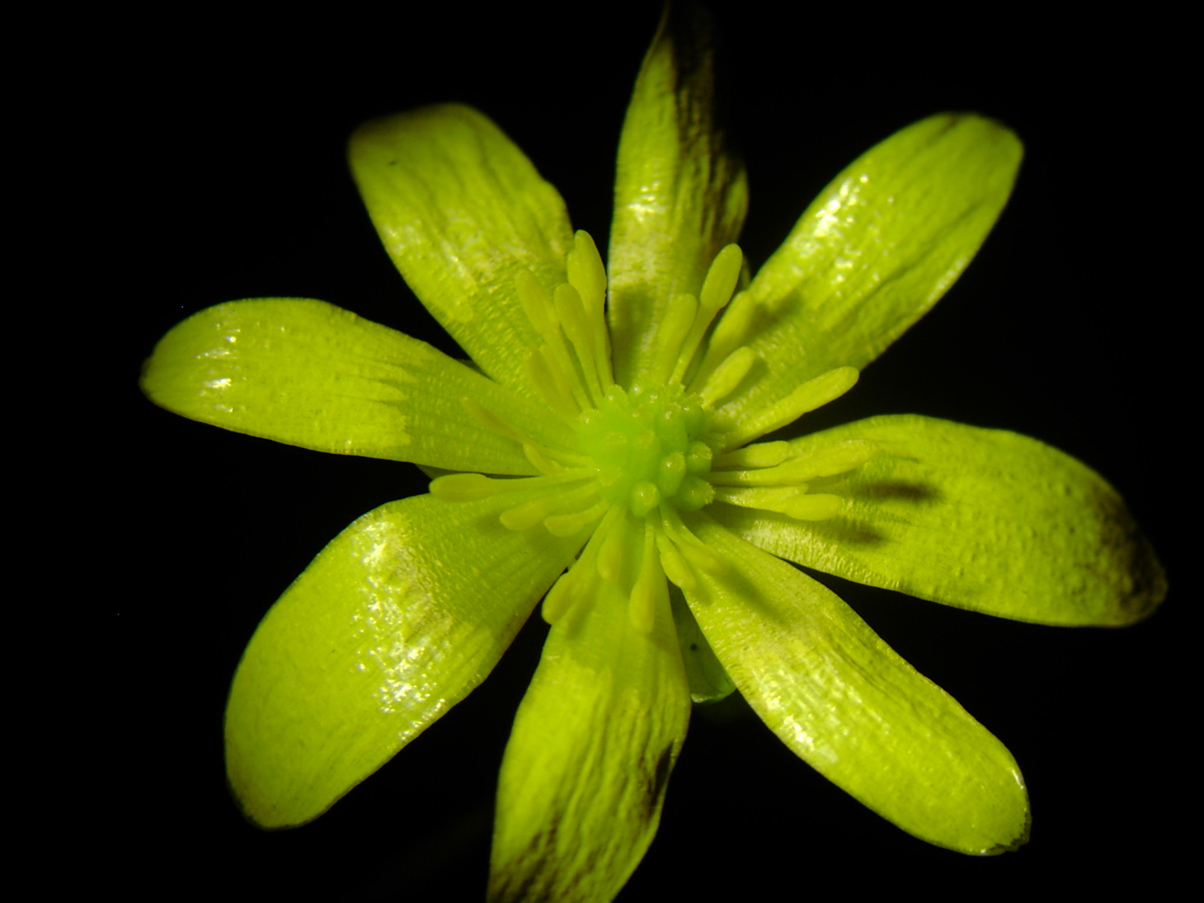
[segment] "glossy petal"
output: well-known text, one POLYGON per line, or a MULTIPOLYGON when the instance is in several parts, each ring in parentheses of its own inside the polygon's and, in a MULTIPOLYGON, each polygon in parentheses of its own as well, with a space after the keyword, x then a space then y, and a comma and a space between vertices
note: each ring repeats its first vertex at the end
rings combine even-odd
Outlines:
POLYGON ((537 533, 508 531, 497 521, 501 508, 525 500, 522 493, 475 502, 446 503, 426 495, 387 504, 356 520, 324 549, 265 616, 245 652, 234 680, 226 713, 226 756, 230 784, 248 816, 266 828, 298 825, 317 817, 472 690, 490 671, 536 603, 581 544, 537 533))
POLYGON ((685 293, 698 296, 711 260, 725 245, 737 240, 749 200, 745 172, 726 145, 723 133, 716 128, 713 111, 711 23, 693 4, 674 4, 668 9, 639 74, 620 139, 609 255, 610 297, 608 313, 615 354, 615 377, 628 386, 650 365, 656 329, 672 296, 685 293))
POLYGON ((1018 138, 1005 127, 979 116, 949 114, 927 118, 887 138, 850 165, 810 204, 783 245, 755 276, 746 294, 730 304, 726 316, 747 316, 752 305, 750 346, 759 354, 758 379, 750 379, 726 411, 734 418, 762 409, 814 376, 843 365, 862 369, 939 300, 969 263, 991 229, 1010 193, 1023 152, 1018 138))
POLYGON ((871 809, 924 841, 969 854, 992 854, 1016 847, 1026 839, 1029 815, 1022 776, 1008 750, 950 696, 918 672, 889 647, 839 598, 789 565, 743 542, 704 516, 696 516, 695 533, 734 565, 727 576, 717 579, 699 572, 699 586, 686 597, 715 651, 745 698, 766 724, 800 757, 871 809))
POLYGON ((690 698, 669 611, 663 608, 651 635, 634 630, 626 600, 612 584, 599 581, 597 598, 579 600, 572 611, 552 626, 538 670, 519 710, 501 769, 491 869, 490 901, 547 900, 562 903, 605 903, 614 897, 639 862, 655 834, 668 778, 686 733, 690 698))
POLYGON ((535 471, 517 443, 488 430, 459 400, 466 395, 544 441, 565 443, 568 432, 542 408, 419 341, 318 300, 263 299, 228 303, 204 310, 177 325, 159 342, 143 373, 143 389, 156 403, 186 417, 237 431, 317 450, 392 459, 488 473, 529 474, 535 471))
POLYGON ((907 415, 876 417, 794 440, 792 446, 804 455, 852 438, 872 439, 883 453, 851 473, 811 483, 813 491, 841 495, 850 501, 844 513, 828 521, 805 523, 769 512, 714 506, 714 516, 736 533, 769 552, 827 573, 960 607, 1021 620, 1060 625, 1124 625, 1147 615, 1166 594, 1166 578, 1153 550, 1114 489, 1084 464, 1038 441, 1011 432, 981 429, 931 418, 907 415))
POLYGON ((535 331, 523 313, 514 281, 518 270, 531 270, 543 284, 552 286, 565 281, 565 254, 573 247, 568 215, 561 196, 504 133, 480 112, 457 104, 419 109, 365 123, 351 137, 349 153, 353 174, 371 217, 390 256, 415 294, 486 374, 511 387, 531 393, 524 367, 527 350, 538 345, 535 331))

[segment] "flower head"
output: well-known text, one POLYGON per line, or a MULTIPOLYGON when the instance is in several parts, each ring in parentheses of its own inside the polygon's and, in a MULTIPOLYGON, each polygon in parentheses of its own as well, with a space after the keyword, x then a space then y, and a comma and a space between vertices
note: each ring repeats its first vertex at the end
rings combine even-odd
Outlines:
POLYGON ((1023 779, 1008 750, 944 692, 910 667, 832 593, 787 562, 991 614, 1053 624, 1124 624, 1147 614, 1166 591, 1160 567, 1113 489, 1083 465, 1032 439, 914 416, 884 416, 788 440, 769 435, 852 388, 861 369, 937 301, 969 262, 1007 201, 1022 150, 1008 130, 978 116, 936 115, 894 135, 849 166, 806 211, 779 251, 752 278, 736 241, 746 210, 745 176, 712 123, 709 51, 700 21, 667 19, 646 58, 622 132, 608 272, 591 237, 572 230, 560 195, 491 121, 465 106, 432 107, 366 124, 351 141, 352 169, 383 242, 416 294, 470 356, 475 367, 317 300, 236 301, 199 313, 168 333, 149 361, 143 385, 154 401, 192 418, 310 448, 396 459, 443 470, 427 495, 382 505, 337 536, 268 613, 247 649, 232 688, 226 723, 229 780, 247 815, 267 827, 313 820, 482 681, 539 600, 552 629, 502 762, 491 879, 493 899, 608 900, 618 891, 651 842, 692 704, 739 690, 771 729, 802 758, 875 811, 924 840, 970 854, 996 853, 1024 842, 1029 814, 1023 779))

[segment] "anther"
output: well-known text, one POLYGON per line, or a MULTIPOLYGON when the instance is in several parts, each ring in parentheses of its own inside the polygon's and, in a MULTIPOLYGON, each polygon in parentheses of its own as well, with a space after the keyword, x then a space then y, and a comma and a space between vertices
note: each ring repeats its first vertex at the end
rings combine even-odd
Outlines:
POLYGON ((845 508, 845 501, 840 496, 820 493, 808 494, 805 486, 776 486, 743 488, 721 487, 716 488, 716 500, 739 506, 779 512, 797 520, 814 521, 826 520, 840 513, 845 508))
POLYGON ((698 312, 698 303, 694 296, 689 294, 680 294, 671 299, 658 325, 656 336, 656 354, 652 378, 659 384, 667 384, 671 382, 680 382, 682 374, 676 373, 675 366, 685 367, 679 363, 685 355, 683 345, 693 326, 698 312))
POLYGON ((528 354, 525 368, 529 380, 550 407, 565 420, 571 420, 580 414, 581 408, 574 397, 570 384, 553 360, 548 345, 543 345, 528 354))
POLYGON ((757 358, 749 346, 740 346, 731 353, 707 378, 698 390, 698 394, 704 407, 712 409, 721 402, 727 399, 748 374, 757 358))
POLYGON ((673 383, 685 383, 703 338, 719 310, 729 302, 740 275, 743 257, 739 247, 733 244, 723 248, 711 263, 698 298, 697 308, 691 326, 680 345, 675 366, 669 379, 673 383))
POLYGON ((629 603, 629 615, 633 624, 641 633, 648 634, 654 629, 656 612, 665 610, 669 603, 665 574, 660 564, 660 557, 657 551, 655 529, 650 523, 645 523, 643 549, 639 574, 631 591, 629 603))
POLYGON ((800 385, 784 398, 755 414, 744 418, 736 428, 723 435, 724 448, 737 448, 756 438, 794 422, 800 416, 824 405, 843 394, 857 382, 858 372, 855 368, 845 366, 828 371, 800 385))
POLYGON ((567 537, 575 535, 585 528, 601 519, 610 506, 608 502, 600 501, 587 509, 569 514, 548 516, 544 521, 544 525, 552 535, 560 537, 567 537))
POLYGON ((790 444, 785 441, 775 441, 759 443, 724 452, 715 458, 714 467, 718 469, 736 469, 770 467, 785 461, 790 455, 790 444))
POLYGON ((694 383, 704 380, 737 348, 745 344, 752 331, 752 324, 758 305, 747 292, 742 292, 736 294, 721 317, 717 321, 708 340, 706 351, 697 372, 694 376, 694 383))
POLYGON ((605 389, 613 385, 609 331, 605 322, 605 297, 607 285, 607 277, 605 269, 592 237, 581 229, 574 234, 574 250, 569 253, 566 262, 568 281, 580 294, 592 343, 592 357, 600 384, 605 389))

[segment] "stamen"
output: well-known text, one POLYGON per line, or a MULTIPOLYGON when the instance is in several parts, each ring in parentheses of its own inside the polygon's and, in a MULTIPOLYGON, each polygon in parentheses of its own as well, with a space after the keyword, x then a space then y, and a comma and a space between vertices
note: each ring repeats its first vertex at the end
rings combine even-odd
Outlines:
POLYGON ((561 326, 573 348, 578 362, 583 382, 593 407, 597 405, 605 395, 599 380, 598 370, 593 360, 593 344, 586 312, 581 296, 571 284, 563 283, 556 287, 554 295, 554 305, 561 326))
POLYGON ((840 496, 828 494, 808 494, 803 487, 736 488, 723 487, 716 490, 716 499, 738 506, 778 512, 799 520, 816 521, 828 519, 841 511, 845 503, 840 496))
POLYGON ((784 398, 755 414, 745 417, 736 428, 723 436, 724 449, 737 448, 758 437, 794 422, 800 416, 824 405, 843 394, 857 382, 858 372, 854 367, 840 367, 826 372, 802 384, 784 398))
POLYGON ((577 230, 574 235, 574 249, 567 255, 566 264, 568 281, 580 294, 588 311, 603 311, 607 286, 607 276, 604 265, 592 237, 583 230, 577 230))
POLYGON ((532 273, 526 270, 518 270, 515 276, 515 285, 523 311, 539 335, 547 341, 558 328, 555 318, 551 297, 543 286, 532 273))
POLYGON ((707 343, 707 348, 700 365, 694 376, 694 384, 703 381, 738 347, 744 345, 751 332, 752 322, 758 306, 747 292, 738 292, 728 305, 722 317, 718 319, 707 343))
POLYGON ((580 599, 593 597, 591 587, 598 582, 597 562, 598 550, 602 533, 601 528, 593 534, 578 558, 554 584, 544 598, 541 613, 547 623, 554 624, 567 615, 580 599))
POLYGON ((689 592, 695 589, 697 585, 697 581, 688 563, 676 546, 664 532, 656 531, 656 541, 660 564, 666 577, 685 592, 689 592))
POLYGON ((523 446, 523 451, 528 460, 543 474, 561 473, 568 469, 581 469, 588 468, 590 462, 588 458, 582 455, 571 452, 555 449, 526 442, 523 446))
POLYGON ((580 294, 584 307, 589 334, 593 342, 592 356, 600 383, 604 390, 614 384, 611 362, 611 353, 608 328, 605 322, 605 298, 607 286, 607 273, 592 237, 582 229, 574 234, 574 250, 566 257, 568 281, 580 294))
POLYGON ((822 521, 833 517, 842 511, 845 506, 845 500, 839 495, 817 493, 803 495, 787 507, 782 512, 797 520, 816 521, 822 521))
POLYGON ((616 513, 604 519, 599 528, 599 533, 604 533, 604 538, 599 547, 597 563, 598 574, 605 580, 615 584, 622 578, 629 537, 627 520, 622 514, 621 509, 616 506, 611 509, 616 513))
POLYGON ((771 467, 778 464, 790 457, 791 448, 789 442, 779 440, 750 445, 722 453, 714 459, 714 468, 719 469, 771 467))
POLYGON ((881 454, 881 448, 874 441, 862 439, 852 439, 840 442, 801 457, 797 460, 807 465, 802 479, 809 480, 846 473, 857 468, 881 454))
POLYGON ((578 231, 574 237, 574 248, 566 257, 567 282, 557 285, 551 295, 530 271, 522 270, 515 275, 517 293, 525 314, 543 343, 538 356, 528 360, 526 366, 533 383, 551 407, 559 413, 571 417, 598 404, 613 383, 608 332, 605 321, 606 272, 592 239, 586 232, 578 231))
POLYGON ((540 350, 553 374, 552 383, 567 386, 579 412, 593 405, 584 390, 565 343, 560 320, 554 299, 529 271, 520 270, 515 274, 516 288, 524 312, 538 334, 544 341, 544 345, 540 350))
POLYGON ((548 516, 544 521, 544 525, 552 535, 560 537, 567 537, 575 535, 583 529, 599 520, 606 512, 611 505, 607 502, 600 500, 592 506, 581 511, 569 514, 548 516))
POLYGON ((565 471, 564 466, 548 457, 537 446, 524 442, 523 449, 524 454, 530 463, 543 474, 558 473, 565 471))
POLYGON ((709 268, 698 298, 698 308, 690 330, 680 348, 676 365, 671 377, 672 382, 683 383, 703 338, 719 310, 729 303, 740 275, 743 259, 742 253, 738 246, 729 243, 716 255, 709 268))
POLYGON ((704 407, 712 410, 721 402, 727 399, 749 372, 758 357, 749 346, 740 346, 731 353, 707 378, 697 392, 704 407))
POLYGON ((588 478, 588 473, 566 472, 533 477, 507 478, 490 478, 478 473, 456 473, 444 475, 432 480, 429 486, 430 494, 447 501, 475 501, 505 493, 551 487, 588 478))
POLYGON ((708 314, 708 323, 715 313, 728 304, 731 299, 741 272, 743 257, 741 249, 736 244, 728 244, 717 254, 708 271, 699 297, 700 309, 708 314))
POLYGON ((500 516, 500 521, 507 529, 518 532, 529 529, 544 520, 560 507, 558 497, 544 497, 529 501, 506 510, 500 516))
POLYGON ((775 486, 786 485, 798 488, 805 488, 804 474, 810 473, 803 459, 796 459, 775 467, 714 471, 710 476, 710 480, 715 487, 726 486, 775 486))
POLYGON ((643 634, 651 633, 655 624, 656 612, 665 610, 669 600, 665 574, 661 566, 656 547, 656 530, 650 522, 645 522, 641 562, 639 574, 631 592, 629 603, 629 616, 634 626, 643 634))
POLYGON ((741 487, 724 486, 716 488, 716 500, 743 507, 779 510, 783 504, 805 493, 805 487, 784 486, 766 487, 741 487))
POLYGON ((547 624, 554 624, 568 612, 577 598, 576 585, 579 581, 571 576, 580 564, 578 561, 559 577, 545 596, 541 610, 541 614, 547 624))
POLYGON ((580 414, 581 409, 574 398, 571 386, 551 357, 547 344, 531 351, 526 361, 526 370, 529 381, 553 410, 565 420, 571 421, 580 414))
POLYGON ((576 407, 581 411, 588 410, 596 406, 595 400, 591 398, 581 379, 580 374, 570 355, 562 333, 558 330, 551 339, 541 348, 541 352, 547 359, 549 363, 561 373, 560 380, 569 389, 576 407))
MULTIPOLYGON (((529 529, 554 513, 597 497, 597 488, 593 481, 589 480, 582 486, 569 492, 559 492, 527 501, 506 510, 500 516, 501 523, 510 530, 519 531, 529 529)), ((572 479, 585 479, 580 475, 568 475, 572 479)))
MULTIPOLYGON (((683 345, 694 324, 698 309, 697 299, 691 294, 680 294, 671 299, 658 326, 656 336, 656 353, 653 370, 653 378, 656 383, 663 385, 669 383, 678 363, 684 354, 683 345)), ((679 375, 675 381, 680 381, 679 375)))
POLYGON ((513 427, 494 412, 486 408, 469 396, 461 396, 460 401, 465 410, 492 432, 500 436, 511 439, 521 445, 529 442, 528 437, 513 427))
POLYGON ((565 450, 555 449, 532 441, 524 434, 492 411, 468 396, 461 396, 460 401, 465 410, 493 433, 516 442, 520 444, 527 459, 540 471, 545 474, 564 470, 564 464, 574 467, 588 466, 588 459, 581 455, 565 450))
POLYGON ((595 556, 595 543, 591 540, 578 558, 555 583, 544 598, 541 613, 546 623, 553 624, 565 617, 579 600, 590 595, 589 586, 598 580, 592 566, 595 556))
MULTIPOLYGON (((811 454, 791 459, 775 467, 758 467, 754 464, 746 470, 710 471, 710 481, 717 486, 775 486, 780 485, 803 486, 811 480, 849 472, 877 457, 880 450, 876 444, 866 439, 847 439, 811 454)), ((766 442, 720 456, 720 460, 736 459, 740 452, 780 444, 776 442, 766 442)), ((780 443, 789 448, 790 443, 780 443)))
POLYGON ((435 478, 429 485, 429 492, 435 497, 451 502, 476 501, 507 491, 506 487, 500 486, 501 481, 488 478, 478 473, 456 473, 435 478))
POLYGON ((663 532, 673 543, 690 564, 713 576, 723 576, 730 568, 728 561, 696 537, 682 521, 676 509, 664 505, 661 509, 661 524, 663 532))

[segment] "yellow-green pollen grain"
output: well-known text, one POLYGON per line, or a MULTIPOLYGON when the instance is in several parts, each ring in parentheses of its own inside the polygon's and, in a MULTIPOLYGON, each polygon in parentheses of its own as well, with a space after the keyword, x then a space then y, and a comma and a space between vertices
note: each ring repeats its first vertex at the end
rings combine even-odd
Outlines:
POLYGON ((715 492, 706 477, 710 473, 713 452, 704 435, 708 418, 699 400, 673 388, 648 389, 638 385, 629 391, 612 385, 599 407, 582 413, 577 426, 579 449, 595 466, 599 498, 626 509, 635 517, 644 517, 663 503, 683 511, 695 511, 712 502, 715 492))

